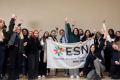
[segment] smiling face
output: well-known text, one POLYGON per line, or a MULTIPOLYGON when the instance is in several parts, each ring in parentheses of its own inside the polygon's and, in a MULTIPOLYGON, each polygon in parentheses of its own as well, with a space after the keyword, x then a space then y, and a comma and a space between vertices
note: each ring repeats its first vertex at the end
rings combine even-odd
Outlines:
POLYGON ((21 31, 21 27, 17 27, 16 30, 16 31, 19 35, 21 31))
POLYGON ((4 25, 4 22, 1 18, 0 21, 0 26, 1 30, 4 25))
POLYGON ((109 35, 112 35, 113 34, 112 30, 109 30, 109 35))
POLYGON ((86 31, 86 35, 85 33, 86 37, 89 37, 90 33, 90 31, 86 31))
POLYGON ((45 37, 48 37, 49 35, 49 33, 47 31, 45 34, 45 37))
POLYGON ((93 44, 90 49, 93 54, 95 51, 95 46, 93 44))
POLYGON ((61 34, 63 36, 65 33, 62 29, 60 32, 60 36, 61 34))
POLYGON ((39 37, 39 33, 40 32, 36 31, 35 30, 34 35, 37 39, 39 37))
POLYGON ((83 30, 79 30, 79 34, 82 35, 83 34, 83 30))
POLYGON ((120 37, 120 32, 117 31, 116 34, 117 37, 120 37))
POLYGON ((23 35, 27 35, 27 31, 25 30, 23 30, 23 35))
POLYGON ((76 29, 74 29, 74 35, 78 35, 78 30, 76 29))
POLYGON ((29 31, 29 36, 32 36, 32 31, 29 31))
POLYGON ((113 43, 112 47, 114 50, 118 50, 119 49, 118 45, 114 44, 113 43))
POLYGON ((56 33, 55 31, 52 31, 51 34, 52 37, 55 37, 56 33))

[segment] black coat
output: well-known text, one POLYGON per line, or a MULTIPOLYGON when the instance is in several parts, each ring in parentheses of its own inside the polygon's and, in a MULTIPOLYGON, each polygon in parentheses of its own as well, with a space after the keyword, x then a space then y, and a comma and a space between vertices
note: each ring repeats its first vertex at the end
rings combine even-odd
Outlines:
POLYGON ((103 61, 101 62, 104 66, 105 65, 104 60, 101 54, 101 50, 102 50, 104 45, 105 39, 103 39, 103 40, 100 44, 99 48, 97 50, 94 54, 95 55, 94 57, 92 53, 89 53, 86 59, 85 65, 84 66, 83 71, 85 74, 90 63, 90 65, 93 70, 94 68, 95 70, 94 61, 96 58, 96 57, 100 59, 101 60, 103 61))

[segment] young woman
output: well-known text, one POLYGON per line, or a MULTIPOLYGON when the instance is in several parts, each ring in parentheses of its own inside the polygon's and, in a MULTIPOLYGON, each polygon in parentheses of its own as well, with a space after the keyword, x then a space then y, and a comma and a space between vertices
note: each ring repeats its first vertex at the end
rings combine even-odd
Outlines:
MULTIPOLYGON (((65 22, 67 26, 68 34, 69 38, 68 39, 68 43, 71 43, 80 42, 79 31, 77 28, 74 28, 73 32, 71 32, 70 24, 68 22, 68 18, 65 18, 65 22)), ((74 78, 74 76, 77 78, 79 78, 78 72, 78 68, 76 69, 72 69, 68 70, 70 71, 70 78, 74 78)))
POLYGON ((45 60, 46 58, 45 57, 47 53, 43 52, 46 50, 45 48, 47 44, 46 43, 46 39, 48 38, 49 34, 50 33, 46 31, 43 36, 40 40, 40 41, 42 48, 40 55, 40 59, 38 72, 39 77, 38 75, 39 79, 40 77, 44 78, 46 76, 47 70, 47 61, 45 60), (44 55, 44 53, 45 53, 45 54, 44 55))
MULTIPOLYGON (((96 44, 99 48, 100 43, 103 41, 103 35, 98 31, 97 33, 96 31, 95 40, 95 46, 96 44)), ((104 51, 102 49, 101 54, 104 59, 104 51)))
POLYGON ((116 43, 120 49, 120 31, 116 31, 116 35, 114 43, 116 43))
MULTIPOLYGON (((10 39, 8 43, 9 47, 9 64, 10 62, 9 71, 9 80, 12 80, 19 79, 19 77, 22 61, 22 54, 24 54, 24 44, 23 46, 24 42, 24 38, 22 33, 21 28, 20 26, 16 27, 15 33, 14 31, 13 31, 15 23, 15 21, 17 17, 15 14, 12 14, 12 18, 10 22, 9 29, 9 31, 10 39)), ((19 24, 22 24, 23 21, 21 20, 19 24)))
POLYGON ((107 46, 110 50, 112 57, 111 67, 110 71, 111 73, 112 79, 120 79, 120 47, 119 49, 118 45, 114 44, 110 45, 112 44, 107 40, 107 46))
MULTIPOLYGON (((108 53, 111 53, 110 49, 106 46, 104 50, 105 55, 104 59, 105 57, 105 63, 106 71, 109 72, 108 78, 109 77, 111 77, 111 73, 110 70, 112 57, 111 55, 108 55, 108 53)), ((113 29, 109 29, 108 31, 108 35, 109 34, 112 41, 111 44, 114 42, 115 38, 114 30, 113 29)))
POLYGON ((93 34, 91 34, 90 30, 86 30, 83 38, 82 37, 82 42, 86 41, 87 40, 91 39, 92 36, 93 38, 93 34))
POLYGON ((3 27, 3 33, 5 38, 4 41, 4 61, 2 69, 2 79, 7 79, 7 78, 5 74, 7 69, 7 65, 9 53, 8 43, 9 39, 9 36, 7 32, 6 33, 7 27, 5 24, 3 27))
POLYGON ((101 54, 101 50, 103 49, 104 44, 107 34, 107 32, 104 32, 104 38, 102 42, 100 43, 99 47, 95 45, 96 44, 91 45, 89 54, 88 55, 86 59, 86 62, 84 66, 83 70, 80 74, 80 76, 81 76, 86 73, 87 69, 89 65, 89 63, 92 69, 87 75, 87 78, 90 79, 94 78, 94 80, 98 80, 101 79, 101 72, 102 74, 105 70, 105 66, 103 65, 105 65, 104 60, 101 54))
MULTIPOLYGON (((28 63, 28 59, 27 58, 23 56, 22 63, 22 78, 26 79, 27 77, 26 78, 27 74, 28 63)), ((24 42, 28 42, 29 40, 28 34, 29 34, 28 30, 24 28, 23 27, 22 31, 24 38, 24 42)), ((24 47, 26 56, 28 56, 28 48, 26 46, 24 47)))
MULTIPOLYGON (((50 36, 47 38, 52 41, 58 42, 57 38, 56 37, 57 32, 54 30, 52 30, 50 36)), ((55 69, 51 68, 50 71, 49 75, 53 77, 55 77, 57 72, 57 69, 55 69)))
POLYGON ((3 46, 4 48, 3 43, 4 39, 3 28, 2 27, 4 26, 4 22, 1 18, 0 21, 0 80, 1 80, 2 67, 4 60, 4 51, 3 46))
MULTIPOLYGON (((37 79, 38 75, 38 71, 39 61, 39 50, 41 50, 41 46, 39 40, 39 33, 37 30, 33 31, 32 36, 28 39, 30 40, 23 45, 26 46, 26 44, 29 50, 28 57, 28 70, 29 68, 28 72, 29 80, 36 79, 37 79)), ((24 55, 27 57, 25 54, 24 55)))

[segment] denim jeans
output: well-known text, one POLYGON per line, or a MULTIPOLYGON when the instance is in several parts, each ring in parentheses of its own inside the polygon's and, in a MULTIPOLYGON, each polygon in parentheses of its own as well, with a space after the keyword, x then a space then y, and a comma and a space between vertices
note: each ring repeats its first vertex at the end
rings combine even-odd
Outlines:
POLYGON ((22 76, 25 76, 26 66, 26 57, 23 56, 22 67, 22 76))
POLYGON ((4 54, 3 45, 4 44, 0 43, 0 80, 1 80, 2 67, 4 60, 4 54))

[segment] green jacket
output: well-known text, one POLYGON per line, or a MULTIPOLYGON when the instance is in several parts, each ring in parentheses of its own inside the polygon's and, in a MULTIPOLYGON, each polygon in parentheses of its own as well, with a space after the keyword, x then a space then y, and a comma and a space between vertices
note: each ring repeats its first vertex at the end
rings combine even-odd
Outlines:
POLYGON ((80 37, 79 36, 75 36, 71 31, 70 25, 71 24, 67 23, 68 35, 68 43, 71 43, 80 42, 80 37))

